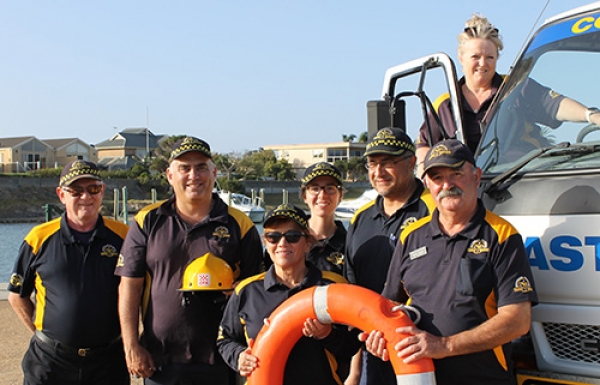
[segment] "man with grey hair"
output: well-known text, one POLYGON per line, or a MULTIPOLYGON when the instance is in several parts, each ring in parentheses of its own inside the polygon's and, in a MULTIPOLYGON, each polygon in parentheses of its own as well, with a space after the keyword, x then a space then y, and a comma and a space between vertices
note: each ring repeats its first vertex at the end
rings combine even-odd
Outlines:
POLYGON ((430 149, 424 160, 425 181, 436 203, 436 211, 409 226, 402 232, 391 262, 383 295, 396 303, 409 303, 422 315, 416 326, 398 328, 396 332, 408 335, 389 352, 385 348, 385 342, 379 331, 361 335, 366 341, 367 350, 385 360, 395 353, 407 364, 426 357, 434 360, 437 385, 464 384, 514 384, 515 380, 508 343, 529 331, 532 304, 537 301, 531 271, 521 236, 511 224, 486 209, 477 195, 481 174, 469 149, 461 142, 451 139, 439 142, 430 149))

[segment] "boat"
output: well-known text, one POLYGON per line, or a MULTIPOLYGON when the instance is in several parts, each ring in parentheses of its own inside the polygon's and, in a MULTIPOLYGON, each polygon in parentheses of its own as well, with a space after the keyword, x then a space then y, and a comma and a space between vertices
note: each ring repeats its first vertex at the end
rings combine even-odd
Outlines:
POLYGON ((227 204, 243 212, 255 223, 262 223, 265 215, 265 209, 261 198, 257 197, 253 199, 243 194, 238 193, 234 193, 219 189, 215 189, 221 199, 227 204))
POLYGON ((375 189, 368 189, 359 196, 359 197, 354 199, 344 200, 339 204, 335 211, 335 215, 339 218, 348 219, 352 218, 357 210, 366 204, 370 202, 376 198, 378 194, 375 189))

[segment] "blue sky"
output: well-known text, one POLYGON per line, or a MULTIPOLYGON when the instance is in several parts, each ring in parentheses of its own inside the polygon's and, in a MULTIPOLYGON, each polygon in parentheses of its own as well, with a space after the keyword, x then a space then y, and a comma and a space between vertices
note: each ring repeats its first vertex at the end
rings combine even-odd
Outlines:
MULTIPOLYGON (((223 153, 256 149, 265 145, 330 142, 340 141, 343 134, 358 134, 366 130, 366 101, 380 98, 384 72, 387 68, 441 50, 456 59, 456 36, 473 13, 480 12, 499 28, 505 44, 498 66, 500 73, 508 70, 545 5, 547 0, 441 0, 403 1, 305 0, 292 2, 255 0, 179 1, 134 0, 74 1, 3 0, 0 4, 0 137, 35 136, 42 139, 78 137, 91 144, 97 143, 128 127, 148 127, 156 134, 189 134, 205 139, 215 151, 223 153)), ((581 0, 551 0, 537 25, 550 16, 587 3, 581 0)))

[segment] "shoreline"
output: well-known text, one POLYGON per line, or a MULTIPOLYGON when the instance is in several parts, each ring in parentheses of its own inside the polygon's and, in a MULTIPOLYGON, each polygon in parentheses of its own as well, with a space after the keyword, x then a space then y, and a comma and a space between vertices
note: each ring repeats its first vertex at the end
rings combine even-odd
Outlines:
POLYGON ((4 283, 0 283, 0 301, 6 301, 9 293, 7 289, 8 282, 2 282, 4 283))

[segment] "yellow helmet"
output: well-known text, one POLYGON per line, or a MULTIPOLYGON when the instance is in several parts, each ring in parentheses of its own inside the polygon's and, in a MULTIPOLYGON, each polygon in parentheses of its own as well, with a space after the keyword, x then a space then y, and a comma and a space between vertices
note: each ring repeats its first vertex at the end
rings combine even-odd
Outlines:
POLYGON ((209 252, 194 260, 187 266, 184 272, 181 291, 195 291, 218 290, 231 290, 233 287, 233 271, 229 264, 224 260, 209 252))

